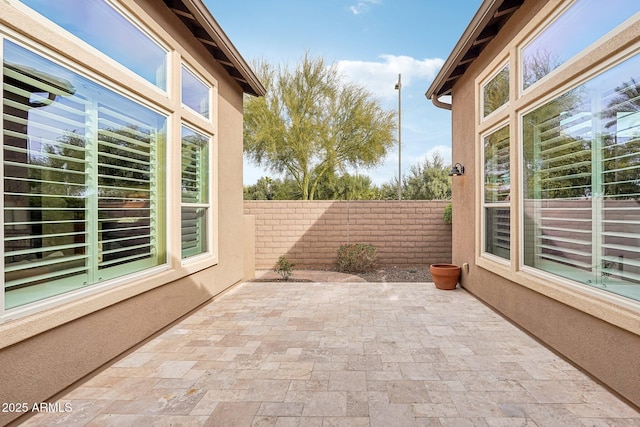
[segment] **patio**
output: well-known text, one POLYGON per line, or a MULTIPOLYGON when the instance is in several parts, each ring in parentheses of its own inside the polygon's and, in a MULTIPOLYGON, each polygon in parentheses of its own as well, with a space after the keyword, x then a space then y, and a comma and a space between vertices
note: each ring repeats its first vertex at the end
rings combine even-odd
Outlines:
POLYGON ((432 284, 340 282, 334 275, 334 282, 288 283, 245 282, 212 301, 75 388, 55 400, 60 408, 71 408, 70 412, 38 414, 22 425, 113 426, 134 425, 293 426, 640 426, 640 413, 482 304, 463 289, 439 292, 432 284))

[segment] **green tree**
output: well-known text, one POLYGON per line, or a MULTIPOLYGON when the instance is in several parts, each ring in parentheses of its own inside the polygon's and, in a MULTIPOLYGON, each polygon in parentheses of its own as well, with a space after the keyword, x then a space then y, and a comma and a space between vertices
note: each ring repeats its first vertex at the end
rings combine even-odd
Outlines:
POLYGON ((346 173, 337 177, 333 176, 319 184, 317 195, 317 199, 332 200, 374 200, 379 198, 379 192, 376 186, 372 183, 371 178, 365 175, 353 175, 346 173))
POLYGON ((450 165, 445 164, 443 157, 437 152, 430 157, 424 160, 424 162, 412 165, 409 176, 403 179, 403 198, 410 200, 446 200, 451 198, 451 179, 448 175, 450 170, 450 165))
POLYGON ((306 54, 293 71, 285 66, 275 67, 264 61, 257 64, 254 68, 267 89, 267 95, 259 98, 247 98, 244 111, 244 130, 245 152, 251 161, 278 174, 286 173, 295 181, 304 200, 315 199, 320 183, 329 175, 343 173, 347 167, 371 167, 379 164, 394 143, 395 111, 384 111, 367 90, 356 84, 347 82, 339 73, 335 65, 327 65, 323 58, 313 58, 306 54))
POLYGON ((297 186, 293 180, 289 178, 281 179, 273 179, 269 177, 262 177, 254 185, 248 185, 244 187, 244 200, 298 200, 301 198, 299 190, 297 186))

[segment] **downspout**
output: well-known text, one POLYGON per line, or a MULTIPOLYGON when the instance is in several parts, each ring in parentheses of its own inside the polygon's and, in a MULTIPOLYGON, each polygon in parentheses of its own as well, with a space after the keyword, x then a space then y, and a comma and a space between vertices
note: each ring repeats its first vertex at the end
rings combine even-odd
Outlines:
POLYGON ((439 108, 450 110, 452 109, 452 104, 440 101, 435 93, 431 96, 431 100, 434 105, 439 108))

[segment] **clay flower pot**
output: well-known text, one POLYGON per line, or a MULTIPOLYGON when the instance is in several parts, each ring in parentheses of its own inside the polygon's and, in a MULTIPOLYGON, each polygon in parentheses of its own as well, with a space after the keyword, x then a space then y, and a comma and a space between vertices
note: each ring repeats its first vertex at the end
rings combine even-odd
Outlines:
POLYGON ((461 271, 460 266, 451 264, 432 264, 430 267, 430 271, 436 288, 444 290, 452 290, 456 288, 461 271))

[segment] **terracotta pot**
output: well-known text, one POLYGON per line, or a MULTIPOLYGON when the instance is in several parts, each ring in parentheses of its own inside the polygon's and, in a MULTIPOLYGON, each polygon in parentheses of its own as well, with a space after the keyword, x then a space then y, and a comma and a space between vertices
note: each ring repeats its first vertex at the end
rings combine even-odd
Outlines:
POLYGON ((430 271, 436 288, 446 290, 452 290, 456 288, 461 271, 460 266, 451 264, 432 264, 430 267, 430 271))

